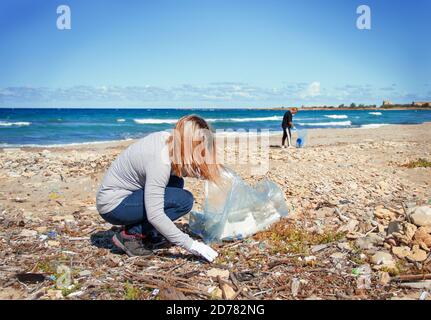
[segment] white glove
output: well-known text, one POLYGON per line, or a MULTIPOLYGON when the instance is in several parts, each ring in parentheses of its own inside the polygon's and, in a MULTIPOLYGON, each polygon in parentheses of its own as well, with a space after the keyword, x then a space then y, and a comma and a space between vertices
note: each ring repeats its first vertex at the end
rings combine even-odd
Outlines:
POLYGON ((210 247, 203 243, 198 241, 193 241, 192 245, 189 251, 194 254, 200 256, 204 258, 210 262, 214 261, 214 260, 218 255, 218 253, 210 247))

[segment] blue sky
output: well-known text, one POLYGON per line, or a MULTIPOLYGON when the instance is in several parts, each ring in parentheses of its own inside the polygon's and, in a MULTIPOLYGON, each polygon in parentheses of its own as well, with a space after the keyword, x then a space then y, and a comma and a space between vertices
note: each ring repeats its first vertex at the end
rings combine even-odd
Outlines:
POLYGON ((431 45, 430 36, 431 0, 360 0, 303 0, 299 1, 275 0, 94 0, 90 1, 62 0, 1 0, 0 5, 0 107, 237 107, 366 103, 380 104, 384 98, 400 103, 431 99, 431 45), (57 6, 67 4, 71 10, 72 30, 61 30, 56 28, 57 6), (364 3, 371 8, 371 30, 356 29, 356 8, 364 3))

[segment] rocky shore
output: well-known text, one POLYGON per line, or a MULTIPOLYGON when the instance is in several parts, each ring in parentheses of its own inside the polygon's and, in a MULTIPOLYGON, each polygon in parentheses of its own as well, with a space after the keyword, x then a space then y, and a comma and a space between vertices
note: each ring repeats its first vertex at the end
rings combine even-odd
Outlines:
MULTIPOLYGON (((0 149, 0 299, 199 299, 218 298, 241 299, 431 299, 431 166, 431 124, 402 126, 389 126, 373 129, 336 129, 310 130, 306 148, 278 149, 280 137, 271 137, 269 172, 265 174, 283 189, 290 215, 269 229, 243 241, 213 245, 221 254, 215 264, 208 264, 175 247, 156 250, 154 256, 129 258, 114 249, 110 240, 114 230, 100 218, 95 207, 95 196, 100 180, 112 161, 130 142, 75 146, 60 148, 0 149)), ((203 183, 194 179, 186 179, 186 186, 196 197, 195 210, 200 210, 203 202, 203 183)), ((248 165, 233 164, 233 168, 248 182, 253 184, 265 176, 251 174, 248 165)), ((187 230, 186 218, 178 223, 187 230)))

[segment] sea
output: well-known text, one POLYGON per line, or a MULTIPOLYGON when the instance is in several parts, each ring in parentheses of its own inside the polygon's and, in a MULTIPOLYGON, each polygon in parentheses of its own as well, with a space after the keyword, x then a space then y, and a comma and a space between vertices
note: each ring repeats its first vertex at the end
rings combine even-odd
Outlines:
MULTIPOLYGON (((0 147, 9 147, 42 146, 46 147, 88 143, 96 143, 140 138, 152 132, 171 129, 179 118, 185 115, 194 114, 201 116, 209 122, 215 131, 233 134, 241 134, 245 132, 258 132, 262 130, 269 130, 273 134, 281 132, 281 123, 285 110, 251 109, 102 109, 18 109, 0 108, 0 147)), ((405 125, 431 122, 431 110, 338 110, 301 110, 294 116, 293 121, 298 130, 321 128, 375 128, 384 126, 401 124, 405 125)))

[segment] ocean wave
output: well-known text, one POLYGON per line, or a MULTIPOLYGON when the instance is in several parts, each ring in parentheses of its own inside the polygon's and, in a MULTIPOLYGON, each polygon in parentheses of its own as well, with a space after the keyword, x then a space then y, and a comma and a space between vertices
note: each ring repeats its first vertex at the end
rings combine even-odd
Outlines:
POLYGON ((346 115, 325 115, 325 117, 333 119, 346 119, 349 117, 346 115))
POLYGON ((387 126, 391 124, 385 123, 381 123, 379 124, 367 124, 361 125, 360 129, 361 128, 365 129, 378 128, 383 126, 387 126))
POLYGON ((0 121, 0 126, 8 127, 13 126, 19 126, 17 127, 23 126, 27 126, 31 125, 31 122, 12 122, 0 121))
POLYGON ((258 130, 252 131, 239 131, 241 130, 235 131, 227 131, 220 130, 222 131, 217 130, 216 132, 216 136, 219 137, 240 137, 261 136, 266 136, 264 135, 268 134, 271 136, 275 135, 279 135, 283 133, 282 131, 269 131, 263 132, 258 130))
POLYGON ((134 122, 138 124, 160 124, 167 123, 172 124, 177 122, 179 120, 177 119, 134 119, 134 122))
POLYGON ((352 124, 351 121, 342 121, 340 122, 327 122, 309 123, 298 123, 299 125, 304 126, 349 126, 352 124))
POLYGON ((369 112, 370 115, 382 115, 382 113, 380 112, 369 112))
POLYGON ((118 122, 125 122, 126 120, 121 118, 116 120, 118 122))
POLYGON ((0 148, 50 148, 69 147, 85 145, 94 145, 108 143, 114 143, 127 141, 131 141, 134 139, 130 138, 125 138, 127 139, 121 139, 107 140, 99 141, 79 142, 59 144, 18 144, 0 143, 0 148))
MULTIPOLYGON (((211 122, 241 122, 274 121, 280 121, 284 118, 280 116, 271 116, 269 117, 258 117, 236 118, 207 118, 206 121, 211 122)), ((140 124, 171 124, 175 123, 179 120, 177 119, 134 119, 134 122, 140 124)))
POLYGON ((230 122, 246 122, 265 121, 280 121, 284 118, 281 116, 272 116, 268 117, 258 117, 238 118, 229 118, 211 119, 207 120, 209 121, 213 120, 213 122, 223 122, 221 121, 230 122))

